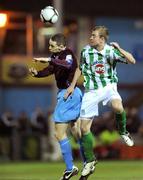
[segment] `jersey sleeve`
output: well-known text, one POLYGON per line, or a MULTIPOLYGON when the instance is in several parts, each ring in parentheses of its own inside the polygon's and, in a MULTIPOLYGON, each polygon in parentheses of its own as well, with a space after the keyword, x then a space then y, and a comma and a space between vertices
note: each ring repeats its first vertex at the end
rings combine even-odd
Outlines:
POLYGON ((48 66, 49 67, 47 67, 40 71, 38 71, 38 73, 35 77, 41 78, 39 77, 45 77, 53 74, 54 72, 54 65, 50 62, 48 66))
POLYGON ((121 53, 117 48, 113 48, 113 59, 117 62, 119 62, 127 64, 128 63, 123 54, 121 54, 121 53))
POLYGON ((66 53, 61 59, 56 59, 52 58, 52 62, 57 65, 62 66, 68 69, 70 69, 72 66, 74 59, 73 55, 71 54, 73 53, 68 52, 70 53, 66 53))

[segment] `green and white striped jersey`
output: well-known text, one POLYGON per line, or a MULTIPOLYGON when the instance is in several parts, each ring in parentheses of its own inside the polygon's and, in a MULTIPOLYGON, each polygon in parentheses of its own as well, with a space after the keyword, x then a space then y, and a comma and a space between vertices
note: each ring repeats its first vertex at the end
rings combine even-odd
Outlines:
POLYGON ((125 58, 124 57, 120 52, 120 51, 112 46, 105 44, 104 49, 101 51, 100 52, 98 51, 94 48, 89 45, 85 46, 82 51, 81 53, 80 68, 84 77, 84 85, 85 89, 89 90, 90 89, 97 89, 101 87, 105 87, 108 83, 118 82, 117 74, 116 69, 116 63, 119 62, 127 63, 125 58))

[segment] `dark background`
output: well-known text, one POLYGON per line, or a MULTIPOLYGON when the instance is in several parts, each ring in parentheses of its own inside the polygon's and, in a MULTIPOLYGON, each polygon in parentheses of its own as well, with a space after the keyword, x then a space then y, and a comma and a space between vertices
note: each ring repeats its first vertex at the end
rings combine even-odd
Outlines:
MULTIPOLYGON (((75 15, 104 16, 113 16, 118 17, 116 16, 131 17, 143 17, 143 1, 141 0, 122 0, 118 1, 112 0, 102 0, 98 1, 94 0, 87 0, 89 1, 83 0, 63 0, 63 6, 65 14, 66 15, 75 15)), ((23 11, 29 12, 32 13, 40 11, 40 9, 46 6, 47 5, 52 5, 53 0, 0 0, 0 9, 23 11)))

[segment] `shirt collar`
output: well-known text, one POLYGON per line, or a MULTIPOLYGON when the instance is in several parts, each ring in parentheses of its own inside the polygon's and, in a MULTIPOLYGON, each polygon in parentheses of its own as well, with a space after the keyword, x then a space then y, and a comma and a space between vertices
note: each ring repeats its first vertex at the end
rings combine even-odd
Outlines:
POLYGON ((96 50, 98 49, 92 48, 90 45, 90 49, 93 53, 97 54, 101 54, 103 57, 108 46, 106 43, 104 47, 101 51, 96 50))

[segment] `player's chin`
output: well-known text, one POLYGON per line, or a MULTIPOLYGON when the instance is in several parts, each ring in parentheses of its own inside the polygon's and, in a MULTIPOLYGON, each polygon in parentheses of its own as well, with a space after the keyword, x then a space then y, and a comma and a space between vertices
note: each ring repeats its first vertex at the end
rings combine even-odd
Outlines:
POLYGON ((92 42, 88 43, 90 44, 90 46, 94 47, 95 45, 96 44, 92 42))
POLYGON ((97 45, 93 43, 94 44, 90 44, 91 47, 93 48, 97 48, 97 45))

